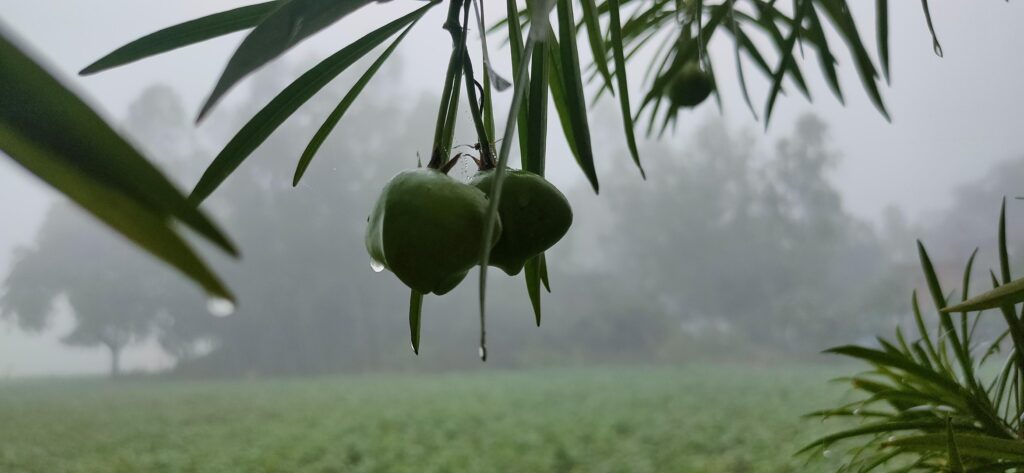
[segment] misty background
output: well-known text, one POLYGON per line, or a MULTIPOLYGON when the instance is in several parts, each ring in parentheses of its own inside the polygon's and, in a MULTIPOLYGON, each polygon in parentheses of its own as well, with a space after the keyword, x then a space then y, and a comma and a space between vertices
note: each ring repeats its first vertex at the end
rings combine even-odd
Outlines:
MULTIPOLYGON (((640 148, 649 179, 644 183, 626 155, 617 111, 607 99, 596 106, 591 119, 603 192, 595 197, 566 151, 553 121, 548 177, 571 199, 576 218, 568 236, 549 253, 553 294, 544 294, 544 324, 535 328, 522 281, 492 271, 489 298, 491 365, 508 366, 636 360, 678 362, 701 357, 809 357, 828 345, 864 340, 906 318, 910 290, 918 282, 914 238, 922 238, 935 254, 943 276, 955 281, 971 250, 980 245, 979 267, 992 264, 999 199, 1008 195, 1011 243, 1024 229, 1018 191, 1024 172, 1023 98, 1018 79, 1024 71, 1013 15, 1021 14, 1021 5, 935 4, 932 9, 946 58, 935 58, 918 3, 900 1, 891 11, 893 83, 884 93, 894 120, 888 124, 868 103, 848 62, 840 66, 848 104, 837 104, 812 68, 807 74, 816 102, 784 96, 768 131, 746 111, 736 87, 729 42, 712 43, 724 101, 721 113, 710 101, 685 117, 675 134, 640 148)), ((118 352, 122 370, 168 369, 197 374, 270 374, 477 367, 475 284, 464 284, 450 296, 425 300, 422 353, 415 358, 408 347, 405 288, 389 273, 373 274, 361 240, 367 212, 385 181, 427 151, 449 42, 439 9, 426 16, 331 136, 298 189, 290 186, 291 173, 302 148, 354 79, 349 71, 281 127, 206 204, 243 251, 240 263, 207 254, 242 301, 236 315, 221 319, 209 316, 200 291, 105 229, 8 160, 0 161, 0 273, 8 283, 8 303, 19 308, 0 320, 0 376, 101 373, 110 369, 110 351, 118 352)), ((373 5, 307 42, 246 81, 198 129, 192 122, 196 109, 241 37, 237 34, 83 79, 75 71, 130 39, 182 20, 236 6, 238 2, 101 2, 85 10, 51 2, 0 1, 0 20, 181 185, 189 190, 220 146, 258 109, 311 64, 407 7, 399 2, 373 5)), ((509 76, 507 52, 491 41, 497 69, 509 76)), ((467 125, 455 140, 470 145, 474 136, 467 125)), ((765 82, 750 80, 754 97, 763 97, 765 82)), ((861 18, 871 18, 871 6, 860 1, 861 18)), ((504 12, 501 2, 485 2, 490 12, 504 12)))

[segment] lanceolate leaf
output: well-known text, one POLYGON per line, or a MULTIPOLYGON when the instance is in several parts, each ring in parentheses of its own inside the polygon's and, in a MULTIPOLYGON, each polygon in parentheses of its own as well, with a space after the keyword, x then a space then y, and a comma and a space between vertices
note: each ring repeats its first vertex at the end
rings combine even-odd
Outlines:
POLYGON ((781 55, 778 66, 775 70, 770 88, 765 114, 765 125, 768 125, 778 95, 781 91, 783 79, 790 64, 795 64, 795 60, 793 56, 793 51, 798 35, 806 10, 803 8, 796 10, 794 17, 793 25, 788 37, 782 42, 781 55))
MULTIPOLYGON (((513 70, 513 79, 520 77, 519 69, 524 46, 518 11, 516 4, 516 0, 506 0, 507 17, 513 21, 508 21, 508 32, 509 46, 513 70)), ((527 129, 527 118, 528 106, 522 106, 517 118, 519 131, 518 135, 520 148, 521 152, 528 148, 527 129)), ((529 80, 528 73, 524 79, 529 80)))
POLYGON ((550 69, 549 80, 550 91, 564 136, 572 154, 579 161, 579 152, 574 138, 573 125, 570 116, 568 102, 563 83, 561 79, 563 75, 562 71, 563 69, 560 59, 560 49, 557 40, 552 37, 546 41, 549 51, 547 55, 549 62, 550 69))
POLYGON ((300 158, 293 180, 293 186, 297 185, 310 163, 322 144, 367 84, 384 63, 415 24, 414 20, 364 73, 357 81, 317 131, 300 158))
POLYGON ((302 75, 287 87, 262 109, 232 138, 207 169, 191 194, 190 199, 198 203, 207 197, 261 144, 265 141, 276 128, 317 92, 342 72, 388 38, 418 19, 436 3, 430 3, 362 37, 329 57, 302 75))
MULTIPOLYGON (((512 135, 515 131, 516 118, 519 114, 527 89, 527 64, 532 58, 533 51, 537 42, 542 42, 548 39, 550 30, 547 19, 553 5, 551 0, 538 0, 535 5, 536 9, 532 12, 533 18, 532 27, 518 67, 518 72, 513 82, 514 90, 498 157, 487 215, 484 235, 480 242, 491 242, 495 231, 504 177, 511 148, 512 135)), ((480 322, 480 358, 485 361, 487 357, 485 324, 486 316, 486 279, 490 253, 490 244, 481 244, 481 251, 479 298, 480 322)))
MULTIPOLYGON (((960 456, 981 459, 1015 461, 1024 461, 1024 442, 1017 440, 1012 440, 983 435, 975 434, 953 433, 960 456)), ((944 433, 937 433, 910 436, 898 438, 885 442, 886 446, 915 451, 932 451, 945 453, 949 443, 948 434, 944 433)))
POLYGON ((420 343, 421 321, 422 306, 423 294, 411 289, 409 312, 409 320, 411 344, 415 354, 418 355, 420 343))
POLYGON ((588 39, 590 44, 594 64, 602 76, 605 82, 605 86, 611 87, 612 80, 610 71, 608 67, 603 37, 600 27, 600 23, 595 0, 580 0, 583 12, 583 21, 586 25, 588 39))
MULTIPOLYGON (((529 96, 527 107, 529 115, 527 138, 529 149, 522 156, 523 168, 527 171, 543 176, 545 171, 546 158, 548 94, 549 84, 549 70, 548 49, 543 41, 538 41, 539 45, 534 48, 532 56, 532 65, 529 96)), ((541 319, 541 296, 540 289, 541 281, 540 264, 543 254, 534 257, 527 261, 525 268, 524 275, 528 293, 535 316, 535 321, 539 327, 541 319)))
POLYGON ((627 67, 624 55, 620 16, 619 14, 620 6, 618 0, 608 0, 610 23, 610 32, 618 91, 618 97, 623 118, 623 124, 626 136, 627 146, 632 157, 640 172, 642 177, 646 177, 645 172, 641 164, 637 147, 628 89, 628 81, 626 71, 627 67))
POLYGON ((287 0, 259 23, 246 37, 232 56, 210 95, 200 110, 197 121, 202 119, 227 91, 243 78, 305 39, 359 8, 369 3, 370 0, 287 0))
POLYGON ((1024 301, 1024 278, 1021 278, 1004 285, 971 298, 959 304, 944 308, 943 312, 949 313, 958 312, 971 312, 1005 306, 1010 306, 1024 301))
POLYGON ((89 75, 183 47, 235 32, 255 27, 270 13, 280 6, 281 1, 272 1, 238 8, 210 15, 192 20, 157 31, 124 45, 81 70, 80 75, 89 75))
POLYGON ((599 192, 599 187, 591 144, 591 140, 586 107, 586 102, 583 91, 581 72, 576 45, 574 30, 575 23, 571 0, 556 0, 557 15, 559 23, 561 79, 565 93, 566 107, 572 127, 573 137, 576 146, 578 163, 591 184, 595 192, 599 192))
POLYGON ((232 299, 230 293, 173 228, 175 219, 186 224, 234 255, 234 247, 206 217, 188 203, 183 195, 156 169, 85 104, 10 42, 0 30, 0 82, 6 87, 0 97, 0 149, 16 162, 61 192, 133 242, 174 267, 198 283, 211 295, 232 299))
POLYGON ((880 63, 883 74, 887 82, 890 82, 889 39, 889 13, 888 0, 876 0, 876 29, 880 63))

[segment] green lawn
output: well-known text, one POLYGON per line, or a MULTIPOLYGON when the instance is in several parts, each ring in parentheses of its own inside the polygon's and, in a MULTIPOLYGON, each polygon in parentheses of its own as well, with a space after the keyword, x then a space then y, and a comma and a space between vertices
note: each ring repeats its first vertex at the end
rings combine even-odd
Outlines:
POLYGON ((309 379, 198 381, 147 379, 112 382, 97 380, 24 381, 0 383, 0 472, 364 472, 794 472, 835 471, 834 459, 792 458, 792 452, 815 435, 838 426, 800 420, 799 415, 837 400, 844 388, 824 383, 844 370, 808 365, 755 366, 701 364, 677 367, 625 367, 408 375, 364 375, 309 379))

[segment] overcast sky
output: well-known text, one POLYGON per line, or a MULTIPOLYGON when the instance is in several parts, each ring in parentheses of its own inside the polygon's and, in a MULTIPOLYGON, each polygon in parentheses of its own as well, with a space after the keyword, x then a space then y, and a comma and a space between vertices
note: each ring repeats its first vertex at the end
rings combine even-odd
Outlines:
MULTIPOLYGON (((891 2, 892 85, 883 92, 894 121, 886 122, 866 99, 848 57, 836 38, 833 50, 839 50, 840 72, 848 104, 839 105, 822 82, 816 62, 809 62, 804 68, 816 100, 812 105, 794 94, 781 99, 767 138, 787 133, 794 118, 812 109, 830 124, 836 147, 845 156, 834 180, 843 192, 846 206, 859 215, 873 220, 887 204, 897 205, 912 215, 924 215, 946 205, 952 186, 981 176, 994 162, 1024 154, 1024 107, 1022 38, 1018 28, 1024 16, 1022 3, 932 1, 932 11, 946 57, 936 58, 918 1, 891 2)), ((219 0, 109 0, 86 2, 71 0, 0 0, 0 22, 113 122, 124 116, 128 104, 146 87, 158 81, 172 86, 185 100, 187 109, 194 112, 220 73, 227 58, 241 39, 239 33, 90 77, 77 77, 76 72, 93 60, 132 39, 171 24, 251 2, 219 0)), ((0 274, 5 274, 11 247, 29 242, 54 193, 8 160, 0 160, 0 274)), ((101 371, 107 366, 103 352, 59 348, 54 337, 23 337, 8 327, 0 327, 0 375, 101 371)), ((448 56, 449 36, 439 28, 445 9, 435 8, 399 48, 406 93, 437 92, 448 56)), ((318 61, 358 35, 411 8, 407 0, 371 5, 289 52, 283 61, 318 61)), ((727 123, 761 132, 763 125, 753 121, 737 90, 730 44, 724 40, 711 46, 722 89, 727 123)), ((873 2, 849 0, 862 27, 862 33, 874 52, 873 2)), ((581 176, 569 158, 553 164, 553 180, 567 182, 581 176)), ((748 68, 752 92, 759 105, 767 84, 748 68)), ((694 124, 720 111, 707 104, 685 119, 694 124)), ((497 70, 511 75, 506 52, 492 51, 497 70)), ((504 12, 504 2, 487 0, 486 7, 492 14, 504 12)), ((228 97, 229 101, 245 95, 237 91, 228 97)), ((216 110, 207 120, 219 120, 216 110)), ((639 87, 639 73, 632 81, 639 87)))

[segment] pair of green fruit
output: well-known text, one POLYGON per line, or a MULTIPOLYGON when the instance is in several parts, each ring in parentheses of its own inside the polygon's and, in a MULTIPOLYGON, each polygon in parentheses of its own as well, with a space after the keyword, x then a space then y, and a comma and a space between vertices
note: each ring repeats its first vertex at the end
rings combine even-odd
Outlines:
MULTIPOLYGON (((374 266, 389 269, 407 286, 420 293, 444 294, 456 287, 481 260, 481 239, 486 225, 490 196, 495 174, 493 170, 481 171, 466 185, 438 170, 424 168, 404 171, 393 177, 383 189, 370 216, 366 236, 366 246, 374 266)), ((505 175, 498 210, 498 216, 488 264, 500 268, 510 275, 518 274, 528 260, 551 247, 565 235, 572 222, 572 209, 562 193, 539 175, 519 170, 508 170, 505 175)))

